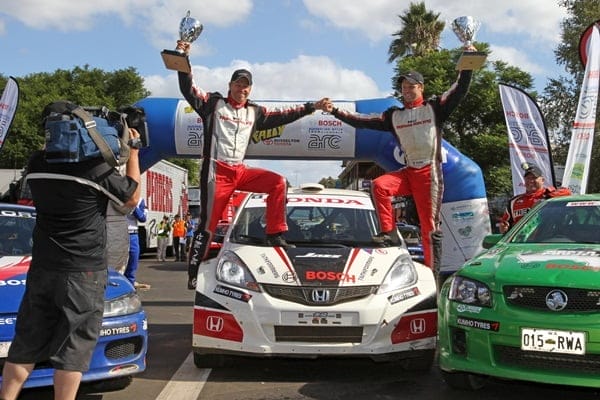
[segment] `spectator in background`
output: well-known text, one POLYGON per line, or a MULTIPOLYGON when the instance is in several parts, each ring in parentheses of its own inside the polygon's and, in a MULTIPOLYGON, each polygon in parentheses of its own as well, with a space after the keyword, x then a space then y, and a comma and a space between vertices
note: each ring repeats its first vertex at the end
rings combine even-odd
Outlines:
POLYGON ((173 243, 173 248, 175 257, 174 261, 184 261, 185 251, 185 240, 186 232, 185 223, 179 214, 176 214, 174 220, 172 227, 173 243))
POLYGON ((186 258, 187 260, 187 255, 191 246, 191 245, 196 227, 196 223, 193 219, 189 211, 186 215, 186 221, 185 219, 186 229, 186 247, 185 245, 186 258))
POLYGON ((166 215, 164 215, 162 220, 158 223, 157 238, 157 261, 166 261, 166 252, 168 245, 169 238, 171 230, 171 226, 169 222, 169 217, 166 215))
POLYGON ((525 170, 524 174, 525 184, 525 193, 520 194, 515 196, 510 199, 503 215, 501 218, 498 226, 501 233, 505 233, 529 211, 534 205, 543 200, 553 197, 565 196, 571 194, 570 189, 562 187, 557 189, 552 186, 545 186, 545 180, 542 172, 537 166, 524 163, 523 168, 525 170))
POLYGON ((147 210, 144 199, 140 199, 137 205, 126 217, 128 226, 129 240, 129 255, 126 268, 125 269, 124 275, 131 283, 136 288, 145 289, 149 289, 151 285, 140 283, 136 281, 136 276, 139 262, 140 250, 138 230, 138 222, 145 222, 147 218, 147 210))

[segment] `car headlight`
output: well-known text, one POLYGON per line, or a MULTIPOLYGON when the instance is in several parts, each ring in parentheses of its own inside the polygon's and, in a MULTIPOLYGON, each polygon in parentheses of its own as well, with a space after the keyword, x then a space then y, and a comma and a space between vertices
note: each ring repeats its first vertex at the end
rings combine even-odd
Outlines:
POLYGON ((378 290, 378 294, 381 294, 393 291, 413 285, 417 282, 418 276, 410 255, 405 254, 397 258, 387 274, 378 290))
POLYGON ((479 281, 459 276, 454 276, 452 280, 448 296, 449 299, 455 301, 467 304, 487 307, 491 307, 491 291, 487 285, 479 281))
POLYGON ((142 304, 140 298, 136 293, 132 292, 120 297, 113 299, 104 301, 104 312, 103 317, 112 317, 126 315, 136 313, 142 310, 142 304))
POLYGON ((216 273, 217 280, 230 285, 259 292, 261 291, 259 286, 252 274, 243 261, 238 256, 231 252, 225 252, 221 257, 218 262, 216 273))

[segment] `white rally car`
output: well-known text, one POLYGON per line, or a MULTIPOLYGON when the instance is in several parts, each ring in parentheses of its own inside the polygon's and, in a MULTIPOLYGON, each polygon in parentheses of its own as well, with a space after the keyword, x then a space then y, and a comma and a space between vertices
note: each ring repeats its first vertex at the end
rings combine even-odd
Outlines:
POLYGON ((399 361, 401 366, 413 369, 428 369, 433 361, 436 343, 437 320, 435 279, 430 268, 413 261, 405 246, 378 245, 370 239, 378 232, 378 223, 372 201, 366 192, 324 188, 320 185, 312 184, 288 190, 287 218, 289 229, 285 237, 294 247, 270 247, 265 244, 264 219, 266 194, 253 193, 247 196, 225 238, 223 247, 217 257, 200 264, 194 306, 193 347, 195 365, 200 368, 222 366, 229 356, 290 357, 313 358, 331 356, 368 357, 376 361, 399 361))

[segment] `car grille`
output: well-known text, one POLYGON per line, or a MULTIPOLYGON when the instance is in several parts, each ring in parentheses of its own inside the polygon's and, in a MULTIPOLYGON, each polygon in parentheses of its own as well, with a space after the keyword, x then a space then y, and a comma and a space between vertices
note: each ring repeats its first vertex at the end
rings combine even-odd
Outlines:
POLYGON ((595 375, 600 374, 600 354, 575 355, 524 351, 518 348, 506 346, 494 345, 494 352, 496 361, 501 364, 528 369, 574 373, 595 375))
POLYGON ((267 284, 262 286, 266 293, 275 298, 301 304, 313 306, 327 306, 357 300, 368 296, 376 292, 378 286, 362 286, 340 287, 305 287, 267 284))
POLYGON ((323 327, 301 326, 274 326, 275 340, 278 342, 300 342, 323 343, 361 343, 363 335, 363 327, 323 327))
POLYGON ((112 360, 119 359, 132 356, 140 353, 142 349, 143 345, 143 340, 141 336, 133 337, 112 341, 106 345, 105 352, 106 358, 112 360))
POLYGON ((600 311, 600 290, 539 286, 514 286, 512 285, 503 287, 504 296, 507 304, 514 306, 543 311, 551 311, 546 304, 546 297, 552 290, 561 290, 566 294, 568 299, 566 307, 561 311, 566 312, 581 312, 600 311))

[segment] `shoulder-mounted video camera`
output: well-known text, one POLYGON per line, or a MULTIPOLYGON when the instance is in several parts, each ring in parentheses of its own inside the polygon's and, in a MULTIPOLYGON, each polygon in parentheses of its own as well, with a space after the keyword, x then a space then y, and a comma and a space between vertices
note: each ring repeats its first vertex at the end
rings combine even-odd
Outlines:
POLYGON ((145 147, 149 146, 149 135, 145 112, 143 108, 139 107, 129 106, 122 107, 115 111, 110 110, 106 107, 86 107, 84 109, 93 116, 107 119, 110 124, 119 130, 120 135, 128 134, 128 132, 123 132, 123 125, 122 120, 124 119, 129 128, 134 128, 139 132, 141 145, 138 147, 145 147))

